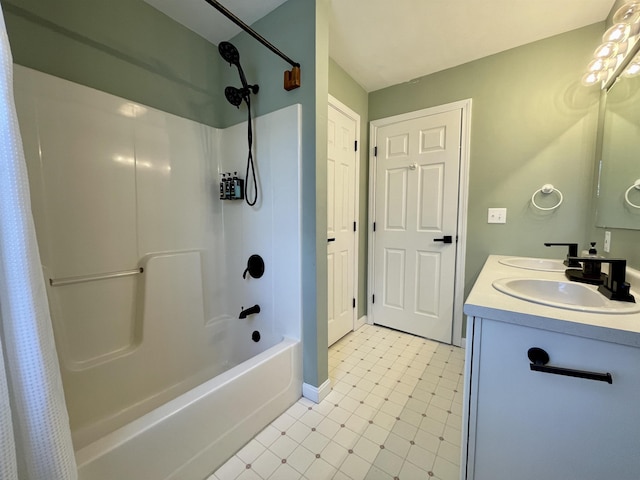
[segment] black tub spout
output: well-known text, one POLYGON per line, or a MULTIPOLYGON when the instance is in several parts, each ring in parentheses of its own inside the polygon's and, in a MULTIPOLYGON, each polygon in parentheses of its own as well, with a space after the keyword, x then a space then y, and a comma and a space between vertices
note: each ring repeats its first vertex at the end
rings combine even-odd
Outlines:
POLYGON ((253 306, 243 310, 240 312, 239 319, 245 319, 248 315, 260 313, 260 306, 256 304, 256 305, 253 306))

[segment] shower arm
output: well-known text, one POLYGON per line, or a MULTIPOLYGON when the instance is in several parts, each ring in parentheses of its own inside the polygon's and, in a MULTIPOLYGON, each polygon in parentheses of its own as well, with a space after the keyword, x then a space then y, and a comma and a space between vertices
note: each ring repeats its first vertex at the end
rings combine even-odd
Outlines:
POLYGON ((284 89, 288 91, 300 87, 300 64, 294 61, 277 48, 240 19, 234 14, 216 0, 204 0, 210 5, 216 9, 234 23, 265 46, 292 66, 292 71, 284 71, 284 89))

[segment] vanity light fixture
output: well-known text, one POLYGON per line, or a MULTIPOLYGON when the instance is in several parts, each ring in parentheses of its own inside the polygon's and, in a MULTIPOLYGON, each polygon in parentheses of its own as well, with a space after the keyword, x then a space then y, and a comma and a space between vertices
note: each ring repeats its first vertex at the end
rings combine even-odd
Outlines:
POLYGON ((617 23, 608 29, 603 36, 603 41, 608 42, 622 42, 626 41, 629 37, 631 30, 631 26, 626 23, 617 23))
POLYGON ((588 72, 598 72, 605 71, 608 69, 611 62, 608 58, 596 58, 590 62, 588 66, 588 72))
MULTIPOLYGON (((630 57, 636 53, 640 47, 640 1, 631 1, 620 7, 613 15, 613 24, 604 34, 602 38, 603 42, 594 52, 594 58, 589 64, 586 72, 582 78, 582 85, 589 86, 600 84, 602 89, 608 88, 623 71, 630 62, 630 57)), ((640 74, 640 60, 636 68, 640 74)))
POLYGON ((632 1, 625 4, 619 8, 616 12, 613 17, 613 23, 619 23, 636 24, 640 19, 640 1, 632 1))
POLYGON ((618 43, 611 41, 603 44, 598 47, 594 53, 594 57, 597 59, 601 59, 608 60, 616 57, 618 50, 618 43))
POLYGON ((633 60, 629 63, 625 69, 622 74, 625 77, 632 77, 636 76, 640 74, 640 56, 636 55, 633 60))

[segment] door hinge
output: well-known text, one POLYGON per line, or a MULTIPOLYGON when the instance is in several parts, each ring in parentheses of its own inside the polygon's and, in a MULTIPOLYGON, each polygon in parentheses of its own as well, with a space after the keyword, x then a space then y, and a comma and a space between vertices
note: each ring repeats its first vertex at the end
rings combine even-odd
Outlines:
POLYGON ((373 232, 377 231, 376 230, 376 222, 373 222, 373 232))
POLYGON ((352 300, 352 306, 355 310, 356 304, 356 300, 354 297, 352 300))
POLYGON ((356 225, 356 221, 354 221, 353 224, 353 231, 356 232, 357 230, 356 225))
POLYGON ((375 294, 373 294, 372 297, 372 303, 375 303, 375 294))
POLYGON ((356 139, 354 143, 355 144, 354 148, 354 152, 355 150, 357 153, 358 149, 358 142, 356 139))
POLYGON ((374 149, 374 156, 377 157, 377 146, 375 146, 374 149))

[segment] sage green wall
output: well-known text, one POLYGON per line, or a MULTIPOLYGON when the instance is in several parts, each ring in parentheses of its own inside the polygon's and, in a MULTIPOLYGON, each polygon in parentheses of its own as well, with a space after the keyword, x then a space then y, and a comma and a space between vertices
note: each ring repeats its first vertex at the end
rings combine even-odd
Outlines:
MULTIPOLYGON (((229 40, 239 51, 241 64, 249 84, 258 84, 260 88, 258 93, 251 96, 252 113, 259 116, 296 103, 314 105, 316 81, 315 46, 315 5, 313 0, 289 0, 266 16, 252 24, 252 28, 292 59, 301 64, 301 87, 290 91, 283 90, 284 71, 292 68, 289 64, 245 32, 240 33, 229 40)), ((222 107, 224 127, 247 121, 247 115, 244 103, 239 109, 226 102, 222 107)), ((223 91, 225 85, 241 86, 237 68, 223 61, 219 91, 223 91)), ((303 109, 303 115, 310 114, 303 109)))
POLYGON ((219 115, 224 97, 219 88, 219 76, 222 63, 215 46, 140 0, 2 0, 2 4, 14 61, 19 64, 163 110, 187 118, 216 127, 222 122, 219 115))
MULTIPOLYGON (((304 349, 314 342, 313 351, 304 353, 304 382, 317 387, 328 381, 328 308, 327 236, 327 151, 328 109, 327 103, 328 95, 329 53, 329 12, 330 0, 309 0, 316 3, 315 55, 316 69, 315 126, 315 196, 305 204, 303 199, 303 216, 309 218, 309 222, 315 222, 315 240, 316 284, 311 287, 305 271, 305 263, 303 259, 303 302, 307 297, 311 303, 311 297, 316 299, 316 316, 313 318, 313 311, 303 312, 303 333, 304 349), (313 364, 314 356, 318 363, 313 364)), ((313 238, 309 238, 309 253, 313 238)), ((306 262, 311 262, 310 255, 306 262)))
POLYGON ((370 93, 369 98, 369 119, 372 120, 472 97, 468 231, 466 240, 467 260, 465 271, 465 295, 469 291, 489 254, 521 255, 562 258, 566 253, 560 249, 545 248, 542 242, 580 242, 583 246, 591 226, 591 217, 588 206, 592 195, 593 164, 599 93, 597 89, 580 86, 580 78, 604 30, 604 22, 516 48, 412 81, 370 93), (530 204, 531 195, 545 183, 552 183, 564 193, 564 203, 556 211, 545 213, 535 210, 530 204), (507 224, 487 224, 488 207, 507 207, 507 224))
POLYGON ((357 304, 358 308, 357 313, 359 319, 367 313, 367 284, 368 272, 367 268, 368 260, 367 244, 368 186, 368 109, 368 93, 333 60, 329 58, 329 93, 338 100, 360 115, 360 126, 359 151, 360 155, 359 198, 358 239, 359 260, 357 269, 358 281, 357 304))

